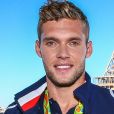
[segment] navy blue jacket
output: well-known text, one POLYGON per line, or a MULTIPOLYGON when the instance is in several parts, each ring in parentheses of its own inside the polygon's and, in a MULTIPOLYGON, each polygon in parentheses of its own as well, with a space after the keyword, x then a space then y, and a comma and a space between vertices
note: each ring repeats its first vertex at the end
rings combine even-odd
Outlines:
MULTIPOLYGON (((75 90, 74 91, 74 96, 82 101, 82 102, 84 106, 84 114, 114 114, 114 94, 112 90, 105 89, 91 83, 91 80, 88 74, 86 72, 86 83, 85 83, 75 90)), ((37 82, 27 88, 15 95, 15 102, 10 105, 9 106, 6 111, 5 114, 44 114, 43 109, 44 89, 45 90, 47 86, 46 77, 44 77, 37 82)), ((50 105, 52 113, 53 114, 62 114, 59 106, 56 101, 55 101, 52 99, 50 99, 50 105)), ((74 108, 73 108, 69 110, 67 114, 73 114, 74 110, 74 108)))

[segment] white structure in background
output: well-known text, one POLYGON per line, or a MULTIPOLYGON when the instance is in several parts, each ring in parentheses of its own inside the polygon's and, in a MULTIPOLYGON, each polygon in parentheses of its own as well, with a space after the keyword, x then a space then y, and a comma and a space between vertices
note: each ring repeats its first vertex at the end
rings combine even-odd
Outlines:
POLYGON ((114 90, 114 53, 113 51, 112 56, 107 67, 105 72, 103 76, 99 77, 96 77, 96 82, 97 80, 96 84, 103 87, 107 87, 106 88, 114 90))
POLYGON ((4 108, 0 107, 0 114, 4 114, 5 110, 4 108))

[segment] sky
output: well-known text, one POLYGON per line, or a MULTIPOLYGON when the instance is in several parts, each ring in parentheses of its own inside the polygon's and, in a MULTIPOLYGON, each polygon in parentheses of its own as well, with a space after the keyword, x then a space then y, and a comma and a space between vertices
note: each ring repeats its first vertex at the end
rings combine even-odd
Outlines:
MULTIPOLYGON (((39 9, 45 2, 46 4, 46 0, 0 0, 0 106, 5 107, 7 107, 12 101, 13 103, 14 96, 15 94, 33 83, 45 75, 45 73, 42 62, 41 58, 38 57, 35 51, 35 42, 37 39, 37 31, 38 15, 39 9)), ((92 82, 94 82, 95 77, 103 75, 107 65, 108 64, 114 49, 114 5, 114 0, 69 0, 82 9, 82 10, 88 18, 90 25, 90 40, 92 40, 93 44, 93 53, 91 57, 87 59, 86 64, 86 71, 90 74, 92 78, 92 82)))

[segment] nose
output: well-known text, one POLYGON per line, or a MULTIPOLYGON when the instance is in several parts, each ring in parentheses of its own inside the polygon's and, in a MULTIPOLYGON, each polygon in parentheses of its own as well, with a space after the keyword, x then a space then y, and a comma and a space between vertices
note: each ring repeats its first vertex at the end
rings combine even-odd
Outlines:
POLYGON ((70 58, 70 56, 68 48, 66 45, 61 45, 58 47, 57 54, 57 58, 64 59, 62 60, 70 58))

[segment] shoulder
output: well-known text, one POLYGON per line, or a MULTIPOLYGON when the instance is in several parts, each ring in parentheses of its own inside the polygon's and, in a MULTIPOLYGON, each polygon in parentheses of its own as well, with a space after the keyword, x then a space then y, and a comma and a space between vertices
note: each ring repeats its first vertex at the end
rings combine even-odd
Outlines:
POLYGON ((111 99, 114 101, 114 90, 112 90, 98 86, 94 84, 92 84, 91 87, 92 93, 97 96, 104 98, 111 99))
POLYGON ((22 114, 21 110, 19 108, 15 102, 14 102, 8 106, 4 114, 22 114))

